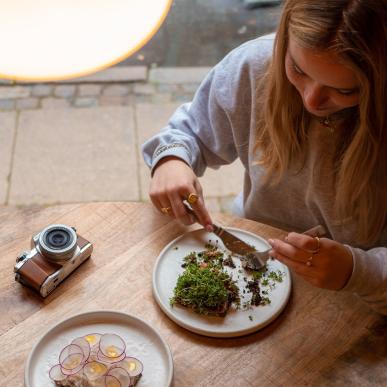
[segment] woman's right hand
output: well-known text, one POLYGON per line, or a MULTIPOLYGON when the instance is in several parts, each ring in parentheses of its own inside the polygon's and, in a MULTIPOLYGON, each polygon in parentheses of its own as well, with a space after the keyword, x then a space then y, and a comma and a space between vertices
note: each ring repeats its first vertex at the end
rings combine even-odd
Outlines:
POLYGON ((168 156, 160 160, 155 167, 150 187, 150 197, 153 203, 158 210, 165 214, 166 212, 186 225, 193 224, 196 220, 193 215, 188 212, 186 207, 183 202, 191 194, 195 194, 199 197, 196 202, 190 204, 194 211, 200 224, 209 232, 213 231, 211 218, 205 206, 201 186, 197 177, 191 168, 181 159, 172 156, 168 156))

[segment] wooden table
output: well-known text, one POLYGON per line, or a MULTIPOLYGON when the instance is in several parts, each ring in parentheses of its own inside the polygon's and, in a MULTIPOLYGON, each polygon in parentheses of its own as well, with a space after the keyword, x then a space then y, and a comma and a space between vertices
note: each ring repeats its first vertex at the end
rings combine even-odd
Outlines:
MULTIPOLYGON (((353 295, 317 289, 293 275, 293 291, 289 304, 279 318, 261 331, 241 338, 223 339, 203 337, 179 327, 162 312, 152 297, 151 281, 153 265, 161 249, 170 241, 187 230, 165 216, 159 215, 149 204, 129 203, 93 203, 22 209, 2 207, 0 211, 0 386, 22 386, 25 362, 34 343, 48 328, 64 318, 82 312, 98 309, 114 309, 136 315, 155 327, 171 347, 174 363, 174 386, 304 386, 308 385, 375 386, 387 385, 387 320, 369 309, 353 295), (95 244, 92 259, 86 262, 47 298, 43 299, 14 281, 13 270, 16 255, 29 248, 30 237, 50 223, 62 223, 75 226, 79 233, 95 244)), ((264 225, 218 213, 215 218, 218 223, 251 231, 268 238, 281 235, 281 231, 264 225)))

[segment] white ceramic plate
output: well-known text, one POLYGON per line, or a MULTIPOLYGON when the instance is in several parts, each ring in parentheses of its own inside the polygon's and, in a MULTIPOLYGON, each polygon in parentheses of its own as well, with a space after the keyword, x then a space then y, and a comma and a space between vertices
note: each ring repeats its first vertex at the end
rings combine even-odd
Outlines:
MULTIPOLYGON (((206 232, 203 228, 185 234, 175 239, 162 250, 156 262, 153 273, 153 294, 161 309, 175 322, 181 326, 193 332, 212 337, 235 337, 245 335, 261 329, 272 321, 281 313, 288 301, 291 290, 291 280, 290 273, 287 267, 278 261, 269 259, 268 264, 269 270, 280 270, 283 274, 283 281, 276 284, 275 288, 269 291, 270 304, 256 307, 248 310, 243 310, 232 307, 225 317, 204 316, 198 314, 187 308, 176 306, 172 307, 169 302, 176 284, 178 276, 185 270, 181 266, 186 255, 193 251, 202 251, 210 239, 212 244, 217 242, 220 249, 226 248, 218 237, 214 234, 206 232)), ((233 228, 225 228, 247 243, 253 245, 258 251, 263 251, 271 246, 264 239, 247 231, 233 228)), ((233 269, 226 268, 226 270, 231 271, 234 279, 238 281, 238 287, 242 290, 245 286, 244 276, 249 277, 243 269, 243 274, 239 273, 240 279, 236 278, 241 267, 239 258, 232 258, 237 267, 233 269)))
POLYGON ((27 360, 25 372, 25 387, 43 387, 54 386, 48 375, 51 366, 57 364, 60 350, 71 342, 74 338, 94 332, 99 333, 115 333, 122 337, 127 346, 126 351, 127 355, 136 357, 144 364, 144 370, 142 376, 136 387, 149 386, 161 386, 166 387, 172 385, 173 371, 173 363, 171 353, 167 344, 155 330, 142 320, 136 317, 123 313, 112 311, 93 311, 71 317, 54 326, 42 336, 33 348, 27 360))

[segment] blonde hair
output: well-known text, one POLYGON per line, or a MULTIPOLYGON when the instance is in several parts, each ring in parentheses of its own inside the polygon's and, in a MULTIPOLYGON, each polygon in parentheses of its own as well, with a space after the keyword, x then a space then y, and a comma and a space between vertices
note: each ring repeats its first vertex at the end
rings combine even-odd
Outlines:
POLYGON ((258 163, 266 167, 268 181, 275 182, 291 167, 303 168, 307 131, 311 118, 304 108, 301 97, 293 85, 289 82, 285 73, 285 57, 290 32, 298 44, 306 48, 326 50, 333 49, 349 64, 359 79, 360 87, 360 102, 350 123, 353 128, 337 149, 335 176, 336 182, 336 198, 335 207, 340 220, 353 216, 357 223, 359 243, 369 245, 377 241, 386 223, 387 213, 387 148, 386 105, 387 29, 386 24, 387 0, 286 0, 276 37, 272 59, 262 80, 258 113, 257 142, 256 147, 259 151, 258 163))

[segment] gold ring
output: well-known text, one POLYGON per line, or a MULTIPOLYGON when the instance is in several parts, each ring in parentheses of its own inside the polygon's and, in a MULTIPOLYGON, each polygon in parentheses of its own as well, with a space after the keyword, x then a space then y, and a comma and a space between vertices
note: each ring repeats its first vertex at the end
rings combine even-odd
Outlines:
POLYGON ((315 236, 314 238, 317 242, 317 248, 314 250, 310 252, 313 254, 318 254, 320 250, 320 244, 321 246, 320 239, 318 236, 315 236))
POLYGON ((198 195, 194 193, 190 193, 188 196, 187 200, 189 204, 195 204, 198 200, 198 195))
POLYGON ((313 263, 313 257, 311 257, 313 256, 309 257, 306 263, 306 265, 310 267, 311 266, 313 265, 312 261, 313 263))
POLYGON ((163 207, 160 209, 163 214, 168 214, 168 213, 171 209, 171 207, 163 207))

